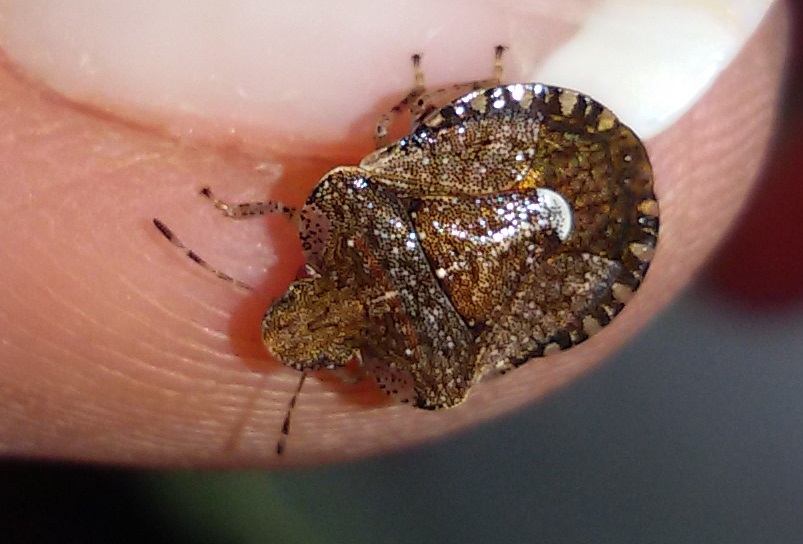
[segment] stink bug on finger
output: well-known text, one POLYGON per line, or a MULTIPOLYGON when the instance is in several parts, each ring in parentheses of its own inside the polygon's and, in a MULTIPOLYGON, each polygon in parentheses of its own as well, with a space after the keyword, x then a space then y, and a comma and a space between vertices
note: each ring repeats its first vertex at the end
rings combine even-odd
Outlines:
MULTIPOLYGON (((377 149, 355 166, 337 167, 323 177, 300 210, 270 202, 230 205, 203 191, 226 216, 240 218, 280 212, 298 223, 306 270, 267 310, 262 321, 262 341, 275 359, 301 372, 341 368, 354 358, 396 399, 427 410, 455 407, 484 376, 513 369, 532 359, 567 349, 596 334, 620 312, 644 279, 657 244, 659 207, 652 188, 652 170, 643 143, 607 107, 577 91, 536 83, 500 84, 502 47, 497 48, 493 78, 427 93, 415 55, 416 87, 376 126, 377 149), (405 108, 413 117, 413 132, 392 143, 386 143, 388 124, 405 108), (439 107, 433 103, 449 92, 463 95, 439 107)), ((185 248, 191 258, 224 279, 232 280, 185 248)), ((175 245, 182 245, 160 221, 158 227, 175 245)), ((289 424, 289 410, 279 447, 281 453, 289 424)))

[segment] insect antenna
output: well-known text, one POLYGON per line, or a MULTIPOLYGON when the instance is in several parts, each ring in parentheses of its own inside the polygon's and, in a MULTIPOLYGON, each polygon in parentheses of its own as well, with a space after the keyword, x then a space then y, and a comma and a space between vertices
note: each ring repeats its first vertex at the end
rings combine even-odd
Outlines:
POLYGON ((158 219, 154 217, 153 224, 169 242, 178 248, 188 257, 193 261, 217 277, 234 285, 237 287, 248 290, 254 290, 251 286, 211 266, 193 250, 184 245, 178 237, 173 233, 171 229, 158 219))
POLYGON ((288 405, 281 429, 281 434, 277 444, 276 450, 278 455, 282 455, 285 450, 290 428, 291 416, 294 409, 302 387, 307 375, 306 372, 302 372, 295 391, 288 404, 288 405))

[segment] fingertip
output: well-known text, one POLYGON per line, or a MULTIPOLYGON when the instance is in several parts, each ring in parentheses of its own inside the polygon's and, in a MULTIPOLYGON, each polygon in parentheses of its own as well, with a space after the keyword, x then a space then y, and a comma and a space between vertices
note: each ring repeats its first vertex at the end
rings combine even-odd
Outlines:
MULTIPOLYGON (((22 140, 11 133, 4 168, 25 173, 30 185, 14 193, 17 214, 9 214, 10 246, 19 249, 4 272, 4 285, 33 294, 29 299, 14 298, 15 319, 4 322, 4 347, 12 364, 3 373, 22 409, 27 410, 30 398, 54 400, 14 416, 19 455, 28 443, 40 455, 144 464, 183 465, 272 466, 285 407, 298 375, 266 359, 257 331, 260 316, 269 302, 293 277, 293 229, 273 226, 266 236, 264 224, 230 226, 216 213, 204 214, 191 197, 200 183, 224 184, 233 195, 258 200, 268 191, 287 191, 298 202, 333 161, 295 157, 277 164, 183 147, 137 131, 90 127, 83 116, 52 116, 36 128, 48 137, 76 117, 82 139, 65 133, 66 145, 43 162, 41 150, 13 157, 22 140), (244 300, 187 260, 152 254, 152 242, 141 233, 154 210, 205 256, 237 277, 265 281, 258 292, 244 300), (65 191, 45 191, 54 178, 68 184, 73 193, 59 202, 65 191), (43 418, 60 421, 60 428, 48 435, 41 430, 43 418), (67 400, 52 388, 54 381, 71 391, 67 400), (63 437, 72 433, 83 438, 64 445, 63 437), (262 165, 276 168, 266 176, 262 165)), ((781 71, 786 28, 781 8, 774 10, 751 42, 696 106, 671 127, 648 142, 662 211, 662 235, 649 277, 617 321, 590 341, 564 354, 527 365, 505 377, 479 386, 465 406, 435 414, 376 401, 376 387, 338 388, 314 379, 300 400, 283 464, 313 463, 372 455, 441 436, 547 395, 588 370, 648 322, 693 277, 745 203, 771 133, 781 71)), ((388 88, 363 85, 359 94, 332 94, 335 113, 322 102, 305 118, 288 109, 290 139, 326 114, 329 125, 354 126, 355 120, 372 109, 384 92, 390 102, 410 86, 409 55, 427 41, 405 38, 387 64, 372 64, 355 52, 349 77, 362 70, 364 80, 381 79, 388 88)), ((495 40, 487 43, 472 42, 463 53, 472 65, 468 75, 451 50, 426 55, 433 81, 458 81, 488 74, 495 40)), ((30 119, 42 120, 41 110, 17 120, 18 134, 30 134, 30 119)), ((300 69, 314 74, 323 93, 337 88, 320 73, 301 63, 300 69)), ((294 142, 292 147, 314 157, 316 148, 294 142)), ((343 132, 315 133, 310 138, 326 139, 343 132)), ((154 217, 152 223, 166 237, 167 226, 154 217)))

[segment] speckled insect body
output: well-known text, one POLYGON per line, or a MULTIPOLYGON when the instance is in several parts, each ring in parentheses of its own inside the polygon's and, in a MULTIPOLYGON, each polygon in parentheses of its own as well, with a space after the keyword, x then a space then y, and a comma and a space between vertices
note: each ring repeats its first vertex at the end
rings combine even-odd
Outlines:
POLYGON ((302 211, 301 233, 312 277, 297 280, 270 308, 263 321, 263 339, 274 357, 299 370, 338 367, 354 356, 361 357, 387 391, 422 408, 435 409, 460 404, 472 386, 488 373, 509 370, 536 357, 573 346, 599 331, 620 311, 644 278, 657 240, 658 214, 648 157, 638 138, 607 109, 582 93, 538 84, 514 84, 473 91, 421 118, 413 133, 367 156, 358 167, 341 167, 327 174, 313 191, 302 211))
MULTIPOLYGON (((498 48, 493 79, 454 86, 465 94, 439 108, 431 103, 443 90, 426 95, 415 55, 417 87, 377 125, 378 148, 354 167, 335 168, 321 179, 300 211, 272 202, 228 204, 203 191, 225 215, 236 219, 280 212, 297 222, 306 263, 303 274, 268 308, 262 323, 262 338, 268 350, 279 362, 303 372, 341 367, 356 358, 390 395, 424 409, 447 408, 461 403, 475 384, 488 374, 508 371, 532 359, 568 348, 596 334, 622 310, 644 278, 657 245, 659 208, 652 189, 652 170, 642 142, 608 109, 583 93, 536 83, 500 85, 502 47, 498 48), (386 145, 387 126, 402 107, 411 109, 415 127, 409 135, 386 145)), ((154 221, 163 234, 194 260, 222 278, 238 283, 209 265, 181 243, 161 221, 154 221)), ((287 435, 289 411, 282 432, 287 435)))

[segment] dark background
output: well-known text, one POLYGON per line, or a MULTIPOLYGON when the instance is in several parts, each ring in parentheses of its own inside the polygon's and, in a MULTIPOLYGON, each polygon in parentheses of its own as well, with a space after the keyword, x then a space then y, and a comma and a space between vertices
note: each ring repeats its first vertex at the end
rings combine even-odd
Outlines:
MULTIPOLYGON (((770 158, 762 186, 746 215, 696 287, 606 365, 541 403, 446 440, 373 460, 298 472, 154 472, 14 461, 0 462, 0 541, 13 543, 146 541, 154 543, 221 542, 440 542, 803 543, 803 220, 803 40, 798 32, 787 91, 787 110, 774 157, 770 158)), ((803 10, 794 4, 799 23, 803 10)))

